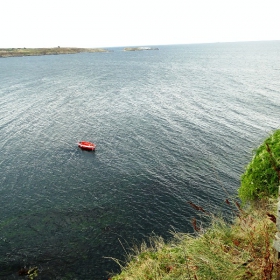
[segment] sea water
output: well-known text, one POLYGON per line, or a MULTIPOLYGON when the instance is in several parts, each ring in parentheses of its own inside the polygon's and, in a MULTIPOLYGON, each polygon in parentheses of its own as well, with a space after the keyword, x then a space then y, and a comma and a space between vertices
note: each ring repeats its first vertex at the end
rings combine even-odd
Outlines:
POLYGON ((17 279, 17 272, 22 267, 39 267, 39 279, 108 279, 108 272, 118 272, 118 266, 111 258, 124 259, 133 245, 138 245, 154 233, 167 239, 171 237, 170 231, 193 232, 191 220, 198 215, 189 202, 202 206, 208 211, 219 211, 231 216, 231 210, 225 203, 225 199, 236 197, 241 175, 252 156, 252 151, 274 130, 280 127, 280 41, 269 42, 226 43, 191 45, 157 46, 160 50, 125 52, 120 48, 113 48, 107 53, 83 53, 71 55, 58 55, 5 58, 0 59, 0 273, 0 279, 17 279), (82 140, 94 142, 97 146, 95 153, 78 149, 77 142, 82 140))

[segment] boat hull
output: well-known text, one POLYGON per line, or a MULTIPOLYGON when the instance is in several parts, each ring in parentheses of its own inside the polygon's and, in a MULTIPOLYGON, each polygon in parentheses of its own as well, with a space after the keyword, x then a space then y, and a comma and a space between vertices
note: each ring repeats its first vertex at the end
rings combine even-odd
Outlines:
POLYGON ((94 151, 96 147, 96 145, 95 144, 87 141, 82 141, 78 143, 79 148, 83 149, 81 150, 94 151))

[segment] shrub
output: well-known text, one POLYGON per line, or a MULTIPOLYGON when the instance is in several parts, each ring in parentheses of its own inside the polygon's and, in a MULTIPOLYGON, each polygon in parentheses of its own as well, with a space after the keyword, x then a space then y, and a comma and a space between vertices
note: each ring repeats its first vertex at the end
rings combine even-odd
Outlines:
POLYGON ((247 166, 244 173, 241 177, 241 185, 238 191, 239 196, 243 202, 251 201, 260 198, 267 196, 276 196, 278 192, 279 181, 280 175, 280 130, 277 130, 269 137, 254 151, 254 155, 252 160, 247 166))

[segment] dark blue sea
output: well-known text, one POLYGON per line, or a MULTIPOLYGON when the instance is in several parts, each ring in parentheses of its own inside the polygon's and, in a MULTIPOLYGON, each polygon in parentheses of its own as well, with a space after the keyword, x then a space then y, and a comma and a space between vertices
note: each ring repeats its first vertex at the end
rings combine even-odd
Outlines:
POLYGON ((280 128, 280 41, 269 42, 225 43, 190 45, 157 46, 159 50, 148 51, 124 52, 122 48, 113 48, 107 53, 87 53, 30 57, 0 58, 0 279, 19 279, 18 272, 21 267, 39 267, 39 276, 35 279, 109 279, 109 272, 119 272, 119 267, 111 258, 124 259, 134 245, 138 245, 153 234, 160 235, 167 240, 172 236, 170 231, 193 232, 191 220, 199 215, 189 202, 202 206, 205 210, 222 212, 231 216, 231 211, 224 200, 236 197, 241 175, 252 156, 252 151, 274 130, 280 128), (91 141, 97 145, 95 153, 78 149, 77 142, 82 140, 91 141))

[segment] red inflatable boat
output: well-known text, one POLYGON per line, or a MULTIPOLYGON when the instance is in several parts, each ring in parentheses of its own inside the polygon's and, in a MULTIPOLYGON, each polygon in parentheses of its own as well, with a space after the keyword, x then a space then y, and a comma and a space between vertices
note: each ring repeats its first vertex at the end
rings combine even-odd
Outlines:
POLYGON ((82 141, 78 143, 78 145, 81 149, 90 151, 94 151, 96 146, 95 144, 87 141, 82 141))

